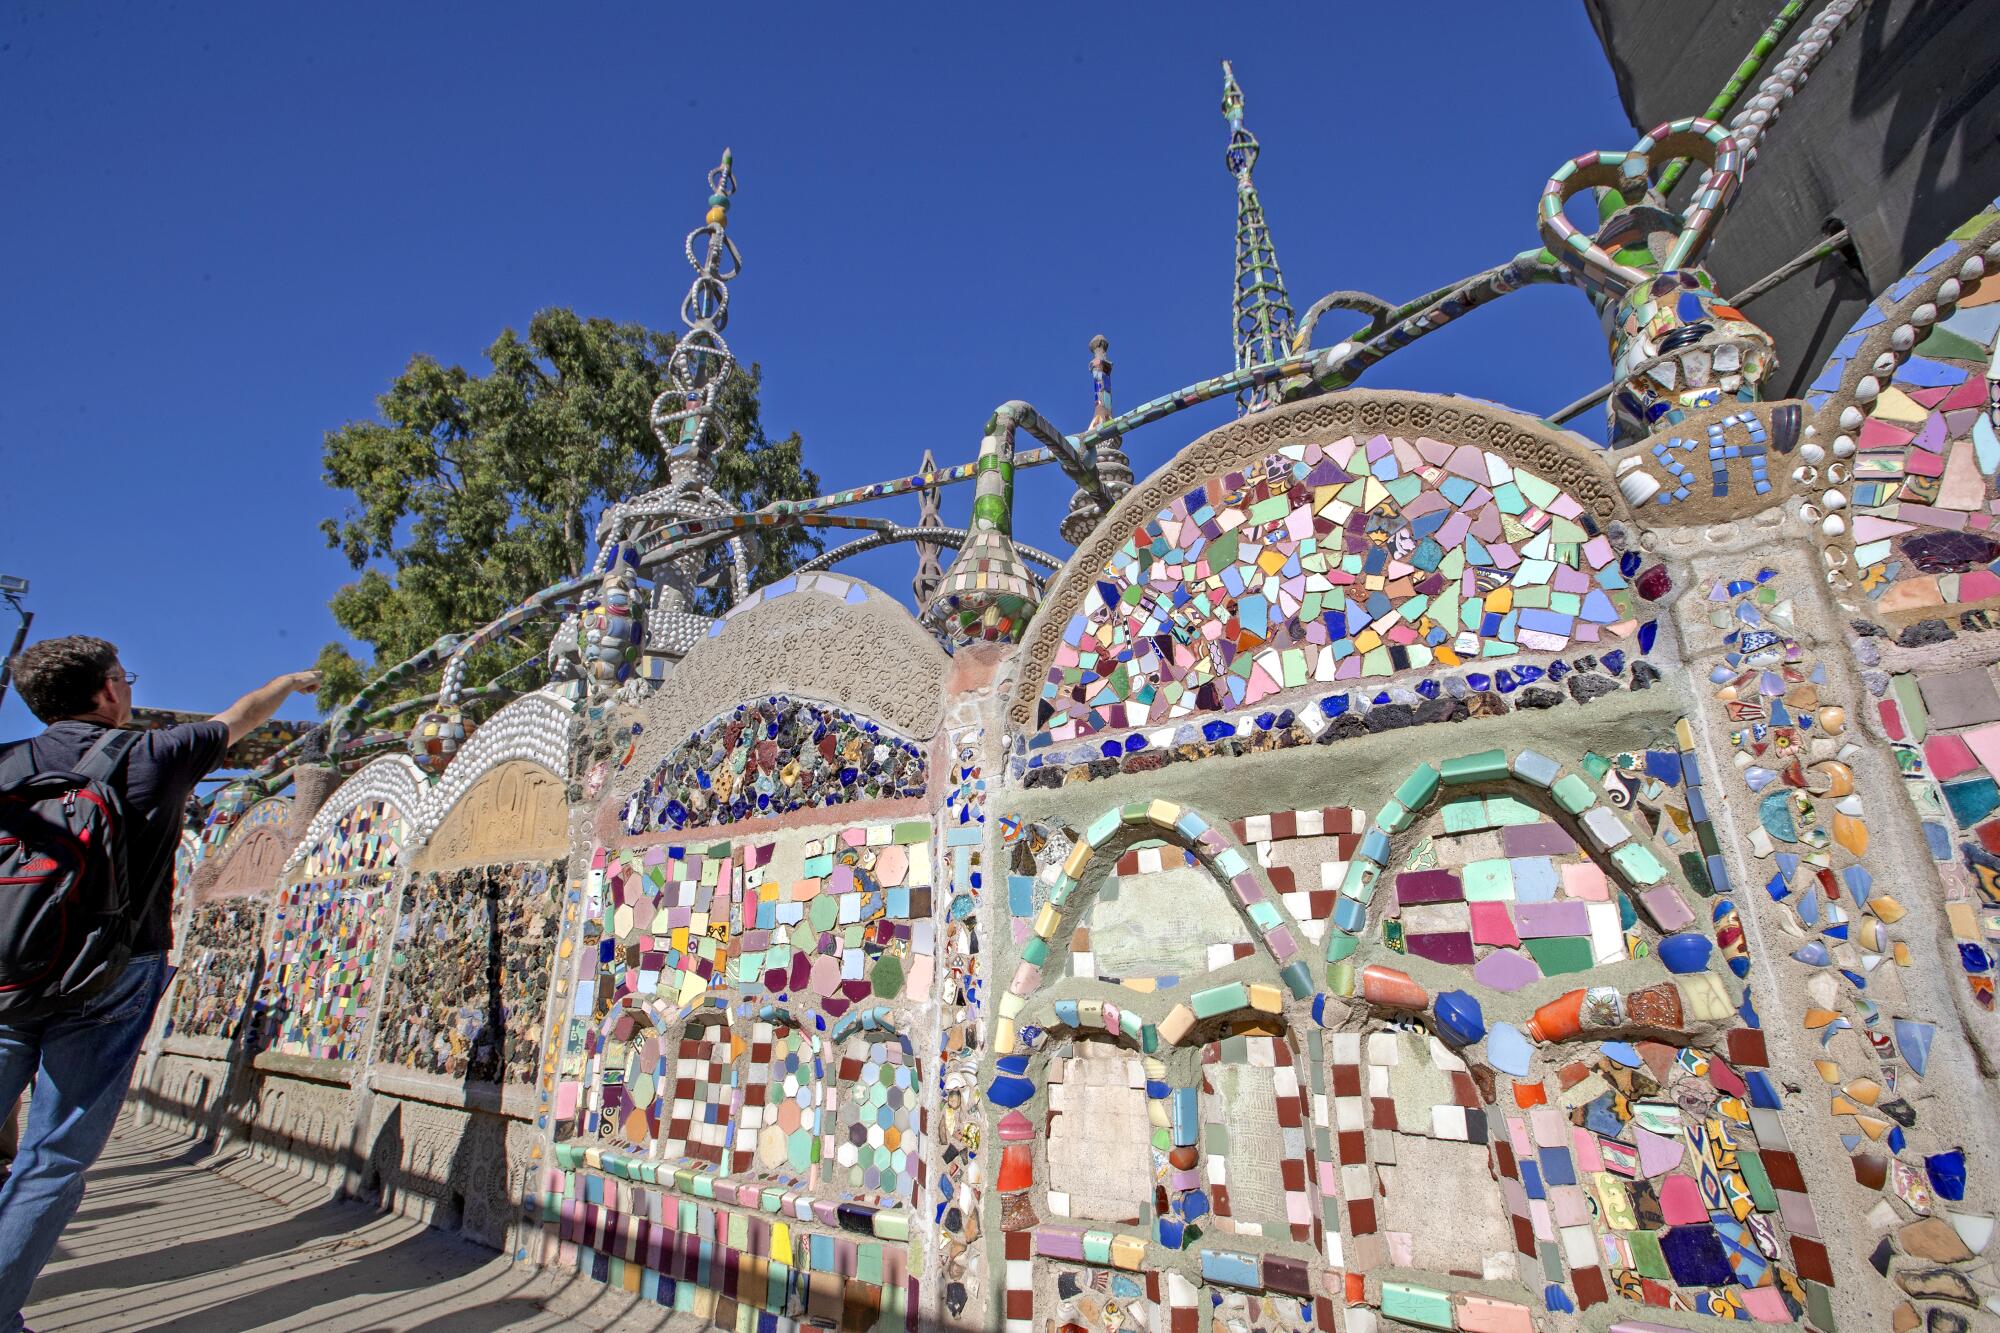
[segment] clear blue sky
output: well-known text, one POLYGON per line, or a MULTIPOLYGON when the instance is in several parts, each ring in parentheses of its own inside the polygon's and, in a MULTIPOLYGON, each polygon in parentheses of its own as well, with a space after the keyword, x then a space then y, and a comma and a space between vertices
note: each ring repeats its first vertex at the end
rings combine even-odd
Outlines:
MULTIPOLYGON (((927 446, 944 462, 969 461, 992 406, 1023 397, 1070 431, 1088 420, 1088 337, 1109 336, 1121 407, 1229 368, 1233 192, 1224 168, 1219 59, 1233 58, 1264 151, 1257 175, 1296 307, 1338 286, 1404 299, 1534 245, 1534 200, 1551 169, 1573 154, 1632 141, 1581 3, 1253 6, 1262 22, 1232 29, 1213 6, 715 6, 605 4, 108 5, 47 0, 0 13, 0 252, 8 257, 0 348, 0 570, 32 579, 37 636, 93 631, 120 643, 143 705, 215 709, 338 636, 325 601, 351 573, 316 530, 345 501, 320 481, 321 432, 363 415, 413 352, 476 366, 492 337, 548 305, 674 328, 689 274, 680 247, 705 206, 704 172, 732 145, 741 185, 730 223, 746 259, 727 335, 740 356, 764 365, 766 428, 799 432, 829 489, 908 471, 927 446)), ((1546 413, 1607 377, 1602 337, 1584 297, 1566 288, 1521 292, 1386 362, 1364 384, 1466 392, 1546 413)), ((1143 430, 1127 441, 1142 474, 1234 409, 1220 404, 1143 430)), ((1023 537, 1049 547, 1071 488, 1053 469, 1023 475, 1023 537)), ((847 567, 907 598, 911 556, 903 548, 847 567)), ((34 726, 11 695, 0 712, 0 737, 34 726)), ((962 522, 971 495, 958 487, 945 513, 962 522)))

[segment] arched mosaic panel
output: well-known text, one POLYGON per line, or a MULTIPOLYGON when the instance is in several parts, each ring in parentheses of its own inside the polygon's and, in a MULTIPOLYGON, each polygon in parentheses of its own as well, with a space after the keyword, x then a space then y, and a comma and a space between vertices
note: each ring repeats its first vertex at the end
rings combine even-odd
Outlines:
POLYGON ((621 808, 620 819, 627 833, 639 833, 708 827, 867 800, 921 797, 926 792, 928 763, 922 747, 870 719, 809 700, 778 696, 739 705, 701 728, 667 756, 621 808))
POLYGON ((297 873, 301 879, 310 880, 365 871, 384 871, 396 868, 411 837, 411 827, 400 806, 383 798, 364 799, 338 816, 305 851, 297 873))
POLYGON ((842 1188, 884 1196, 910 1207, 921 1164, 919 1104, 922 1086, 918 1067, 908 1041, 892 1035, 851 1037, 842 1047, 833 1089, 835 1104, 831 1134, 830 1165, 834 1184, 842 1188))
POLYGON ((731 1171, 752 1169, 806 1176, 819 1159, 824 1090, 823 1068, 817 1040, 790 1022, 754 1022, 742 1075, 742 1098, 736 1121, 731 1171))
POLYGON ((1615 640, 1636 631, 1633 596, 1612 546, 1576 497, 1492 451, 1428 439, 1379 436, 1283 445, 1268 457, 1206 482, 1149 518, 1113 555, 1065 627, 1042 687, 1037 726, 1054 741, 1243 707, 1310 683, 1375 679, 1436 664, 1446 666, 1615 640))

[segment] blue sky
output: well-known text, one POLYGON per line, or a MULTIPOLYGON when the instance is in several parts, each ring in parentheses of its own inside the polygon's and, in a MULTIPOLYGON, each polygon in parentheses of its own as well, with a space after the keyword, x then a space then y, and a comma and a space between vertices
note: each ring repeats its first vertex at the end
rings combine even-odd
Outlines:
MULTIPOLYGON (((740 181, 731 228, 745 256, 727 336, 740 357, 764 365, 766 428, 798 431, 829 489, 908 471, 927 447, 943 462, 969 461, 992 406, 1023 397, 1069 431, 1089 417, 1088 338, 1108 335, 1121 407, 1229 368, 1233 191, 1224 167, 1219 60, 1233 58, 1263 152, 1257 175, 1296 308, 1335 288, 1362 287, 1399 301, 1535 245, 1534 204, 1543 179, 1568 156, 1633 139, 1580 3, 1355 6, 743 6, 432 4, 110 6, 49 0, 0 15, 0 251, 7 255, 0 392, 0 571, 31 578, 36 636, 96 632, 120 643, 141 704, 214 710, 338 636, 325 602, 351 573, 317 530, 345 501, 320 482, 321 433, 361 416, 414 352, 475 366, 492 337, 548 305, 673 328, 689 274, 680 247, 705 206, 704 172, 732 145, 740 181)), ((1608 370, 1595 315, 1573 289, 1534 289, 1510 297, 1370 371, 1364 384, 1469 393, 1544 413, 1602 382, 1608 370)), ((1220 403, 1145 429, 1126 441, 1142 475, 1234 410, 1220 403)), ((1020 534, 1050 547, 1071 487, 1049 468, 1023 476, 1020 534)), ((845 567, 907 598, 911 559, 903 547, 845 567)), ((35 725, 11 694, 0 712, 0 737, 35 725)), ((947 493, 946 517, 963 522, 969 489, 947 493)))

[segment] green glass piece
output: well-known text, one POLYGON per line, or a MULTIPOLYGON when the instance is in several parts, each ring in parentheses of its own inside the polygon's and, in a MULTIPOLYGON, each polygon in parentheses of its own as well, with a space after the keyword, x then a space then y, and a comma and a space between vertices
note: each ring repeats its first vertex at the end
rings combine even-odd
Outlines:
POLYGON ((1477 782, 1494 781, 1507 776, 1508 766, 1506 752, 1497 748, 1445 760, 1437 772, 1445 785, 1460 785, 1477 782))
POLYGON ((1550 790, 1563 810, 1572 815, 1579 814, 1595 803, 1595 796, 1586 780, 1577 774, 1567 774, 1556 782, 1550 790))

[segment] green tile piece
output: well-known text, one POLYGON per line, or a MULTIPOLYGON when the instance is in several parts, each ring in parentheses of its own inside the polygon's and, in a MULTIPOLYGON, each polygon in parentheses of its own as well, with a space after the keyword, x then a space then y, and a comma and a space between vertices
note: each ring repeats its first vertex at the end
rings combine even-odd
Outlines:
POLYGON ((1487 813, 1487 801, 1474 799, 1451 802, 1443 808, 1444 827, 1446 832, 1456 834, 1479 832, 1491 826, 1487 813))
POLYGON ((1429 764, 1424 764, 1411 773, 1394 792, 1394 800, 1409 810, 1422 810, 1438 790, 1441 770, 1429 764))
POLYGON ((1510 860, 1502 858, 1475 860, 1465 865, 1462 876, 1465 899, 1469 902, 1500 902, 1511 901, 1515 898, 1510 860))
POLYGON ((1739 1171, 1743 1177, 1754 1206, 1758 1212, 1770 1213, 1778 1210, 1778 1201, 1759 1153, 1743 1148, 1738 1155, 1739 1171))
POLYGON ((1508 772, 1507 756, 1503 750, 1496 748, 1445 760, 1439 767, 1439 776, 1444 784, 1455 785, 1497 780, 1506 776, 1508 772))
POLYGON ((1927 708, 1923 701, 1916 677, 1908 672, 1891 676, 1890 688, 1900 711, 1907 739, 1913 744, 1921 744, 1928 735, 1929 721, 1927 708))
POLYGON ((899 845, 912 845, 928 842, 932 832, 931 822, 927 820, 907 820, 897 822, 892 828, 892 842, 899 845))
POLYGON ((1671 1273, 1665 1261, 1658 1239, 1652 1231, 1636 1230, 1623 1234, 1633 1253, 1635 1270, 1642 1276, 1662 1281, 1671 1281, 1671 1273))
POLYGON ((1568 774, 1555 782, 1551 789, 1553 795, 1562 809, 1573 815, 1580 813, 1595 803, 1595 796, 1589 784, 1578 774, 1568 774))
POLYGON ((1652 886, 1662 881, 1666 875, 1665 868, 1650 850, 1637 842, 1629 842, 1613 851, 1611 860, 1631 883, 1642 886, 1652 886))
POLYGON ((1376 826, 1388 833, 1397 833, 1408 827, 1413 822, 1413 816, 1408 808, 1400 801, 1391 799, 1378 813, 1375 820, 1376 826))
POLYGON ((1838 1333, 1830 1288, 1808 1279, 1803 1284, 1806 1294, 1807 1311, 1810 1325, 1822 1333, 1838 1333))
POLYGON ((1554 937, 1524 940, 1524 945, 1546 977, 1589 971, 1593 965, 1591 942, 1587 937, 1554 937))
POLYGON ((1245 984, 1237 982, 1197 992, 1189 999, 1196 1016, 1204 1019, 1248 1007, 1249 1001, 1245 984))
POLYGON ((1383 1282, 1380 1308, 1384 1315, 1423 1327, 1446 1330, 1454 1328, 1452 1309, 1449 1294, 1440 1290, 1401 1282, 1383 1282))
POLYGON ((1094 846, 1101 845, 1112 837, 1121 826, 1120 810, 1114 809, 1106 812, 1088 826, 1085 832, 1085 841, 1094 846))
POLYGON ((1096 1264, 1106 1264, 1110 1262, 1110 1251, 1113 1238, 1112 1233, 1103 1231, 1087 1231, 1082 1238, 1082 1244, 1085 1261, 1096 1264))
POLYGON ((1544 823, 1547 818, 1540 810, 1511 796, 1496 796, 1486 802, 1488 818, 1492 826, 1499 827, 1544 823))

